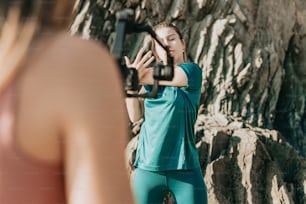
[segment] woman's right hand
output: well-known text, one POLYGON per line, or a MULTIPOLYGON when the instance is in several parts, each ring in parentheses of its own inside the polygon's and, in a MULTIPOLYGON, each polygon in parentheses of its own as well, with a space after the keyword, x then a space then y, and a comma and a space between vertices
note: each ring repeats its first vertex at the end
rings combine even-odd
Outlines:
POLYGON ((152 57, 152 51, 148 51, 144 56, 144 48, 141 48, 137 54, 135 59, 133 63, 132 64, 130 60, 127 56, 123 57, 125 58, 126 66, 129 68, 134 68, 137 70, 138 74, 139 81, 141 82, 143 77, 148 73, 148 69, 146 69, 151 63, 155 59, 153 55, 152 57))

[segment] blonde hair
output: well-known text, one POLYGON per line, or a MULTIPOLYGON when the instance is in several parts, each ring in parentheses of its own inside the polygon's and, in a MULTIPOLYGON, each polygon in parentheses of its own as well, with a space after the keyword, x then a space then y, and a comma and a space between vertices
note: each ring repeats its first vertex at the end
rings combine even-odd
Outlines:
POLYGON ((67 2, 74 2, 74 0, 64 0, 66 3, 63 8, 58 5, 64 1, 62 0, 8 0, 6 1, 2 0, 0 3, 1 13, 1 20, 0 24, 1 28, 0 39, 0 93, 17 73, 21 64, 25 58, 28 50, 35 36, 47 27, 52 30, 56 30, 64 28, 70 20, 65 19, 58 19, 56 15, 60 12, 67 12, 67 2))
MULTIPOLYGON (((160 28, 166 28, 164 27, 171 28, 178 34, 178 35, 180 39, 180 40, 184 41, 183 35, 182 34, 177 26, 172 23, 165 21, 166 22, 162 22, 154 26, 153 30, 155 31, 160 28)), ((156 43, 154 39, 152 39, 151 44, 151 46, 152 52, 156 59, 160 59, 159 58, 156 52, 156 48, 155 43, 156 43)), ((183 59, 186 63, 187 59, 187 56, 185 51, 184 50, 183 59)))

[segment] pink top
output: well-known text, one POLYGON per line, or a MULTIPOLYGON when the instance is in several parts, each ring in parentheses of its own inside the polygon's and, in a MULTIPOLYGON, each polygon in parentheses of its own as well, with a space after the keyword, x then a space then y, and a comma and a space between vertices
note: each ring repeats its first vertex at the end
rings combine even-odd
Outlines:
POLYGON ((0 95, 0 204, 62 204, 66 203, 65 198, 65 194, 63 172, 63 167, 59 165, 44 164, 44 163, 36 161, 22 154, 20 150, 17 149, 14 143, 14 120, 16 116, 16 100, 15 87, 14 83, 8 86, 0 95))

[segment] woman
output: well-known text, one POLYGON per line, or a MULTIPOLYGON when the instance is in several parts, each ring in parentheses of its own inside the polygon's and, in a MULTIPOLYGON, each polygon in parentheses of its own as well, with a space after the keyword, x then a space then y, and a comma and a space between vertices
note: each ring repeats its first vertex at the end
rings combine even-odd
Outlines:
MULTIPOLYGON (((207 193, 201 172, 194 140, 194 125, 196 120, 201 90, 201 85, 202 77, 201 70, 197 64, 186 62, 186 57, 185 50, 186 46, 182 36, 178 29, 172 24, 163 23, 156 26, 154 30, 161 41, 169 48, 171 56, 174 58, 174 78, 170 81, 160 81, 161 87, 159 88, 157 98, 144 100, 143 108, 138 98, 127 98, 126 101, 128 111, 131 121, 134 122, 144 117, 144 121, 142 125, 134 165, 135 168, 133 176, 133 189, 137 202, 142 204, 149 203, 162 203, 165 191, 171 191, 175 199, 178 204, 188 203, 193 204, 207 203, 207 193)), ((154 59, 167 63, 167 55, 163 48, 153 40, 152 45, 152 52, 150 51, 145 54, 143 48, 139 51, 134 62, 130 62, 129 58, 125 58, 127 66, 136 68, 139 75, 139 82, 144 85, 145 91, 149 91, 153 83, 152 68, 147 68, 154 59)))
POLYGON ((0 6, 2 23, 0 41, 0 168, 0 203, 21 204, 29 203, 34 204, 72 204, 133 203, 124 162, 124 150, 127 139, 127 121, 120 80, 115 62, 104 48, 92 41, 70 36, 66 31, 69 23, 74 1, 70 0, 48 0, 44 1, 28 0, 2 0, 0 6), (112 90, 107 89, 112 83, 112 90))

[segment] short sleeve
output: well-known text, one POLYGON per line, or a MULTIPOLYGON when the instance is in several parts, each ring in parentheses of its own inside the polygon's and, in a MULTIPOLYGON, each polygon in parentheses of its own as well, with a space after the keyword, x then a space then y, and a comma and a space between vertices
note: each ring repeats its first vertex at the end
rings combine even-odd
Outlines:
POLYGON ((185 64, 180 64, 178 65, 185 73, 186 74, 188 83, 187 88, 190 89, 194 90, 199 89, 201 88, 202 78, 202 70, 197 64, 193 63, 187 63, 185 64))

